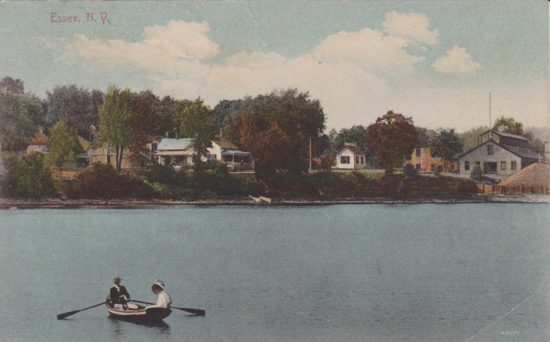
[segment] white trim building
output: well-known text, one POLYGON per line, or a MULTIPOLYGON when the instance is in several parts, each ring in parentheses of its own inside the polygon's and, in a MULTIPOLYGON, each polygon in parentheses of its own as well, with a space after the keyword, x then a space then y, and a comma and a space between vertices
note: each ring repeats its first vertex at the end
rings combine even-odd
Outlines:
POLYGON ((541 161, 543 157, 540 153, 536 152, 525 137, 490 130, 480 134, 478 146, 458 156, 459 160, 459 172, 461 175, 468 176, 476 165, 480 166, 484 174, 495 178, 505 178, 534 163, 541 161))
MULTIPOLYGON (((170 165, 177 169, 186 166, 193 166, 193 155, 196 153, 193 147, 193 138, 181 138, 177 139, 171 138, 162 138, 154 151, 154 155, 158 163, 164 165, 170 165)), ((220 139, 211 142, 212 146, 208 148, 208 155, 201 158, 204 161, 217 161, 225 164, 230 171, 242 171, 253 170, 254 165, 251 153, 239 149, 228 141, 224 139, 220 139)))
POLYGON ((335 169, 346 169, 350 170, 357 169, 362 169, 367 167, 366 158, 365 152, 360 149, 356 144, 346 143, 344 147, 337 153, 336 158, 336 162, 335 169))

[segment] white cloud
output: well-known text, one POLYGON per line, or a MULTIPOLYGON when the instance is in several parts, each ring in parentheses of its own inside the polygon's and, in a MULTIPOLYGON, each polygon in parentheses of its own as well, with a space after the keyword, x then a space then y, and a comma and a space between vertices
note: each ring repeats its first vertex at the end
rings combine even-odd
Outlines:
POLYGON ((374 30, 365 28, 357 32, 340 32, 330 35, 312 50, 312 57, 323 63, 349 62, 358 66, 367 71, 374 72, 399 73, 411 73, 414 69, 414 65, 422 61, 423 57, 412 55, 406 51, 407 43, 404 39, 390 35, 386 35, 379 31, 374 30))
POLYGON ((438 30, 430 28, 430 19, 425 14, 419 13, 402 13, 393 11, 385 14, 384 31, 393 36, 401 37, 410 41, 431 45, 437 44, 439 35, 438 30))
POLYGON ((152 26, 144 28, 144 39, 139 42, 131 42, 123 40, 110 40, 92 39, 82 34, 75 34, 71 40, 61 40, 64 45, 72 54, 98 63, 110 69, 122 68, 149 71, 172 72, 176 69, 185 69, 191 66, 195 66, 199 61, 213 57, 219 53, 219 45, 208 38, 209 25, 205 22, 200 23, 194 22, 189 23, 182 21, 170 21, 166 26, 152 26))
MULTIPOLYGON (((143 39, 137 42, 95 39, 80 34, 62 42, 69 53, 66 57, 102 66, 111 71, 105 75, 137 90, 150 88, 160 95, 171 95, 178 98, 202 98, 213 107, 221 99, 233 99, 248 95, 252 96, 290 87, 310 92, 311 96, 320 100, 328 119, 327 126, 331 128, 349 127, 354 124, 368 125, 385 112, 392 109, 413 116, 415 123, 427 127, 448 126, 463 130, 486 122, 486 95, 490 89, 496 94, 502 94, 502 106, 528 126, 537 125, 536 119, 544 118, 547 112, 544 101, 538 101, 548 95, 545 87, 538 83, 523 84, 521 93, 511 86, 500 89, 475 80, 465 85, 453 79, 435 85, 437 79, 415 78, 415 68, 424 58, 406 51, 414 36, 399 35, 395 26, 392 34, 386 27, 386 33, 368 28, 353 32, 339 32, 328 36, 310 51, 292 59, 275 52, 240 51, 219 62, 213 62, 211 58, 218 55, 221 47, 208 37, 209 27, 207 23, 189 23, 171 20, 167 25, 145 27, 143 39), (146 76, 133 81, 143 83, 125 84, 125 75, 136 71, 146 76)), ((437 61, 433 68, 439 72, 472 73, 481 68, 462 47, 456 46, 437 61)), ((429 29, 429 19, 422 30, 415 31, 414 41, 426 45, 437 40, 437 31, 429 29)))
POLYGON ((329 118, 328 126, 352 125, 357 122, 357 114, 364 116, 367 110, 382 113, 385 109, 371 99, 383 99, 390 90, 386 77, 392 78, 413 74, 416 64, 422 61, 423 57, 410 54, 406 49, 408 43, 405 39, 367 28, 354 32, 340 32, 328 36, 309 52, 294 58, 288 58, 275 52, 242 51, 231 55, 222 62, 213 63, 209 60, 219 53, 220 46, 208 37, 208 23, 188 23, 181 21, 171 21, 167 25, 145 27, 143 40, 135 42, 120 40, 107 40, 95 39, 79 34, 62 42, 69 54, 114 71, 143 72, 152 83, 141 87, 151 88, 160 94, 169 94, 179 98, 191 98, 202 97, 211 105, 215 105, 219 100, 266 93, 278 88, 295 87, 303 91, 309 91, 312 96, 320 100, 329 118), (331 122, 339 116, 344 119, 331 122))
POLYGON ((444 73, 459 74, 472 74, 482 67, 481 65, 473 61, 471 55, 467 52, 465 48, 455 45, 453 48, 445 52, 443 56, 436 60, 432 67, 438 72, 444 73))

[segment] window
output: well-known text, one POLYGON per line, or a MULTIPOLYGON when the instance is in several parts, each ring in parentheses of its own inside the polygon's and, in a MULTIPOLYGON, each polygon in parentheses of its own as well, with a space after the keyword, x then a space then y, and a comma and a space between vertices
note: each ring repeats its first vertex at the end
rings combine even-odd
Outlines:
POLYGON ((487 147, 487 154, 489 155, 493 155, 494 153, 494 146, 492 144, 488 144, 487 147))
POLYGON ((470 162, 468 161, 464 161, 464 169, 465 171, 469 171, 470 169, 470 162))
POLYGON ((358 164, 359 164, 359 156, 355 156, 355 163, 358 164))
POLYGON ((501 161, 500 165, 500 169, 503 171, 507 170, 506 169, 506 161, 501 161))
POLYGON ((415 167, 417 171, 420 171, 421 169, 421 164, 416 164, 415 167))
POLYGON ((435 170, 435 164, 431 164, 430 167, 431 172, 434 172, 435 170))
POLYGON ((512 170, 516 170, 517 168, 517 162, 515 161, 511 161, 511 165, 510 169, 512 170))
POLYGON ((481 166, 481 165, 480 161, 475 161, 475 165, 477 166, 481 166))
POLYGON ((365 164, 365 160, 364 162, 365 157, 363 156, 360 157, 360 162, 362 165, 365 164))
POLYGON ((340 163, 343 164, 350 164, 350 157, 348 156, 341 156, 340 159, 340 163))
POLYGON ((416 156, 419 157, 421 156, 421 148, 416 148, 416 156))

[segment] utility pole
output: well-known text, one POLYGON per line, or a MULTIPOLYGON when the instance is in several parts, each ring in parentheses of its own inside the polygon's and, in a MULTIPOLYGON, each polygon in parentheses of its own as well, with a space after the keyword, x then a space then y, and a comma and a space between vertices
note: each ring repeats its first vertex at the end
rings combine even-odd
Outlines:
POLYGON ((492 139, 492 95, 490 91, 489 96, 489 131, 489 139, 492 139))
POLYGON ((310 135, 309 140, 309 173, 313 172, 312 171, 312 139, 310 135))

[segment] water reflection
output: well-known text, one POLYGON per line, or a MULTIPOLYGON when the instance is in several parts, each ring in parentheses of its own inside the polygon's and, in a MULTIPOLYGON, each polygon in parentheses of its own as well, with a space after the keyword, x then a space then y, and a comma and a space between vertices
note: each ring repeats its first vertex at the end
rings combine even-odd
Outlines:
POLYGON ((141 322, 126 321, 111 317, 109 317, 109 320, 112 324, 115 337, 123 337, 126 332, 126 328, 129 325, 136 325, 145 327, 153 330, 157 330, 160 334, 165 335, 170 335, 170 325, 163 321, 141 322))

